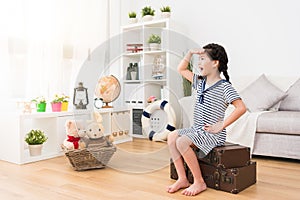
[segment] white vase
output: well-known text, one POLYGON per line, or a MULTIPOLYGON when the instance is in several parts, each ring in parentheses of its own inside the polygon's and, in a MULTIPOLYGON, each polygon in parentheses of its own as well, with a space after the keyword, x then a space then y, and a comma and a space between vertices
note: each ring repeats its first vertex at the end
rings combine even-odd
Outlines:
POLYGON ((136 18, 129 18, 129 19, 128 23, 131 24, 137 23, 138 19, 136 18))
POLYGON ((170 12, 162 12, 161 14, 161 18, 170 18, 171 14, 170 12))
POLYGON ((142 17, 142 21, 145 22, 153 20, 153 16, 151 15, 146 15, 142 17))
POLYGON ((136 80, 137 72, 133 71, 129 73, 131 73, 131 80, 136 80))
POLYGON ((42 148, 42 144, 38 144, 40 145, 28 145, 29 147, 30 156, 37 156, 41 155, 42 148))
POLYGON ((160 44, 156 43, 149 43, 150 50, 153 51, 161 49, 160 48, 160 44))

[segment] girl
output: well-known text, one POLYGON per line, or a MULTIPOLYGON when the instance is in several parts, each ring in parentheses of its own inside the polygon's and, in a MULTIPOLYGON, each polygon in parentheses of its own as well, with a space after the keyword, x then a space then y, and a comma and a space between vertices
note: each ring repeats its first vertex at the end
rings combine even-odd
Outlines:
POLYGON ((168 143, 171 155, 178 174, 178 180, 167 188, 168 193, 175 192, 182 188, 186 188, 181 193, 185 195, 192 196, 206 190, 206 185, 201 174, 200 167, 196 155, 190 146, 196 146, 199 150, 199 157, 205 157, 214 147, 224 145, 226 138, 226 127, 239 118, 246 111, 246 107, 238 94, 230 84, 227 69, 228 58, 225 49, 221 46, 217 44, 208 44, 201 50, 190 50, 178 66, 178 72, 188 80, 192 82, 192 86, 196 91, 196 95, 194 111, 194 122, 193 127, 176 130, 172 132, 168 135, 168 143), (188 64, 193 54, 197 54, 200 56, 199 63, 199 68, 201 72, 201 77, 187 69, 188 64), (194 182, 191 186, 187 179, 184 167, 184 161, 186 162, 194 177, 194 182), (225 111, 229 104, 233 104, 235 109, 224 121, 225 111), (221 79, 220 74, 222 72, 226 80, 221 79))

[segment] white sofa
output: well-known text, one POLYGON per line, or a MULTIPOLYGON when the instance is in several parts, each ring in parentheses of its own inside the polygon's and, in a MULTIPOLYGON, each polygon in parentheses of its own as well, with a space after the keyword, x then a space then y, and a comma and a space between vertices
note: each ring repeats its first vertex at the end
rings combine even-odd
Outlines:
MULTIPOLYGON (((293 80, 289 82, 289 86, 285 87, 286 88, 275 86, 275 81, 271 81, 265 76, 263 75, 254 81, 253 80, 248 83, 247 87, 239 87, 237 88, 247 107, 250 112, 255 112, 259 110, 268 110, 268 112, 263 112, 257 119, 255 136, 253 150, 253 155, 259 155, 277 157, 296 159, 300 159, 300 83, 300 79, 293 80), (255 94, 251 94, 254 90, 255 94)), ((192 122, 193 104, 192 106, 193 98, 191 97, 184 97, 179 101, 183 111, 182 127, 189 127, 192 122)))

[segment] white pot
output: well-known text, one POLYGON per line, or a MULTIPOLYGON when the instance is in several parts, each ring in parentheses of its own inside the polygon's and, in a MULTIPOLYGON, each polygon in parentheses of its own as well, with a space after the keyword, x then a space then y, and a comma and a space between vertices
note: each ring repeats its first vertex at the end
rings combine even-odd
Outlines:
POLYGON ((153 51, 161 49, 160 48, 160 44, 156 43, 149 43, 150 50, 153 51))
POLYGON ((28 145, 29 147, 30 156, 37 156, 41 155, 42 148, 42 144, 38 144, 40 145, 28 145))
POLYGON ((162 12, 161 15, 162 18, 170 18, 171 14, 170 12, 162 12))
POLYGON ((133 71, 131 73, 131 80, 136 80, 137 72, 133 71))
POLYGON ((146 15, 142 17, 142 21, 145 22, 153 20, 153 16, 151 15, 146 15))
POLYGON ((129 22, 128 20, 129 24, 132 24, 137 23, 138 19, 136 18, 129 18, 129 22))

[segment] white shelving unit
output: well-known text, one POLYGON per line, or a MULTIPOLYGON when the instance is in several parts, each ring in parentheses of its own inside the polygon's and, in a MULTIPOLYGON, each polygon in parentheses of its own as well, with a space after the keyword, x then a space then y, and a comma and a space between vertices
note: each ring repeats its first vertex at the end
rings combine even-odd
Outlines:
MULTIPOLYGON (((147 100, 149 96, 154 96, 158 99, 164 99, 174 104, 177 104, 177 97, 179 96, 174 93, 180 89, 177 85, 181 86, 180 79, 181 78, 177 72, 177 66, 180 60, 180 56, 172 54, 172 53, 169 49, 169 37, 170 29, 175 27, 170 19, 162 19, 153 21, 132 24, 121 27, 123 53, 121 57, 122 74, 123 100, 125 105, 132 107, 133 111, 133 123, 137 126, 141 126, 139 119, 144 108, 148 105, 147 100), (147 41, 151 34, 155 34, 161 36, 161 44, 159 50, 150 50, 149 45, 147 41), (135 80, 128 80, 127 69, 130 63, 138 63, 138 78, 135 80), (154 63, 157 58, 159 58, 161 63, 164 68, 160 78, 156 79, 153 72, 154 63), (141 44, 143 50, 135 52, 128 51, 127 44, 141 44)), ((133 127, 133 135, 139 137, 145 137, 143 133, 141 133, 141 128, 133 127)))
MULTIPOLYGON (((17 164, 23 164, 43 160, 63 155, 61 145, 66 137, 65 126, 65 121, 69 119, 82 120, 91 120, 91 110, 84 110, 80 111, 76 110, 75 112, 56 112, 34 113, 29 114, 7 113, 0 117, 1 120, 6 126, 2 128, 2 139, 0 143, 1 147, 0 155, 0 159, 17 164), (40 129, 44 131, 48 137, 48 139, 43 145, 42 154, 39 156, 30 156, 29 153, 28 146, 24 140, 25 136, 31 129, 40 129)), ((110 109, 103 109, 95 110, 101 114, 103 119, 104 133, 106 135, 114 134, 115 143, 118 143, 132 140, 131 131, 132 133, 131 124, 131 109, 127 108, 114 108, 110 109)))

